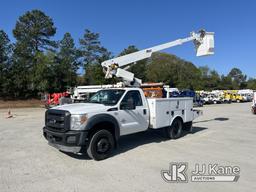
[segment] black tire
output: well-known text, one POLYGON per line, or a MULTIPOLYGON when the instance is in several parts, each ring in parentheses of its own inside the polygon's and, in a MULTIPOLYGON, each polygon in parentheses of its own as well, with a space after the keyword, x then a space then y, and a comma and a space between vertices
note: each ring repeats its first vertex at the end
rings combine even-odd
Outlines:
POLYGON ((114 146, 114 139, 112 134, 108 131, 104 129, 102 129, 93 134, 90 140, 89 144, 87 148, 87 153, 89 157, 95 160, 102 160, 108 158, 112 153, 114 146))
POLYGON ((179 139, 177 138, 181 137, 183 125, 182 120, 178 118, 177 118, 172 122, 171 126, 170 126, 165 129, 167 138, 174 139, 179 139))
POLYGON ((192 121, 185 123, 184 124, 183 129, 186 131, 190 133, 193 133, 193 129, 192 122, 192 121))

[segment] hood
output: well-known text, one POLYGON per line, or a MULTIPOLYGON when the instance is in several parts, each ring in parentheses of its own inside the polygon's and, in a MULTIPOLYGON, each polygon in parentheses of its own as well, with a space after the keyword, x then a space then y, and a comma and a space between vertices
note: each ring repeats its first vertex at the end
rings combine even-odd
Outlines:
POLYGON ((89 113, 98 112, 107 111, 112 106, 106 106, 102 104, 92 103, 77 103, 73 104, 69 104, 58 106, 51 109, 65 110, 68 111, 72 114, 80 114, 89 113))

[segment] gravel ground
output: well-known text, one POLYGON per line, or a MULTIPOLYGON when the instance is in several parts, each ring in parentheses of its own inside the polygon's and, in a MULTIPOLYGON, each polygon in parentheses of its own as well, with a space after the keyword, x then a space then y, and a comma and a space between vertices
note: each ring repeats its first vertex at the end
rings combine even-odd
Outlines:
POLYGON ((0 109, 0 148, 1 152, 0 161, 0 192, 34 192, 41 191, 54 192, 58 191, 62 192, 107 191, 125 191, 129 192, 134 191, 211 191, 239 191, 247 192, 256 191, 256 162, 256 116, 250 113, 250 103, 234 103, 230 104, 209 105, 202 108, 204 115, 194 121, 194 125, 195 129, 193 134, 188 134, 177 140, 166 140, 162 135, 162 131, 150 131, 123 137, 120 141, 120 146, 112 157, 106 160, 98 162, 90 159, 85 156, 79 156, 63 153, 48 145, 42 134, 42 129, 44 121, 44 114, 45 110, 41 108, 27 108, 13 109, 14 118, 8 119, 5 118, 7 111, 6 109, 0 109), (188 183, 168 183, 163 180, 161 176, 161 170, 168 170, 170 162, 187 162, 189 166, 188 173, 192 171, 196 163, 213 164, 239 166, 241 170, 240 177, 238 182, 208 182, 202 183, 189 181, 188 183))

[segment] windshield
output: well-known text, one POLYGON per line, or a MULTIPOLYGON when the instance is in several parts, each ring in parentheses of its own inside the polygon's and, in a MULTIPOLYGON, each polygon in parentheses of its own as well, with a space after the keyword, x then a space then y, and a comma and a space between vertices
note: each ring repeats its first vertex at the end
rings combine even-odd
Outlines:
POLYGON ((117 104, 119 100, 122 96, 125 91, 126 90, 111 89, 109 90, 101 90, 99 91, 90 98, 88 102, 91 103, 97 103, 107 105, 113 105, 117 104))

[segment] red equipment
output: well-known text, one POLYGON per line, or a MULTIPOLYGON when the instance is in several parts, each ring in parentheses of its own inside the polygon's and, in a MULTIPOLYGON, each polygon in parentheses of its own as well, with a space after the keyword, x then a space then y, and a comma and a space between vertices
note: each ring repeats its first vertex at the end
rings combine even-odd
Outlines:
POLYGON ((61 97, 64 97, 69 95, 69 93, 65 92, 61 92, 63 93, 57 93, 47 94, 47 101, 46 99, 45 104, 46 108, 51 108, 51 107, 59 105, 59 101, 61 97))

